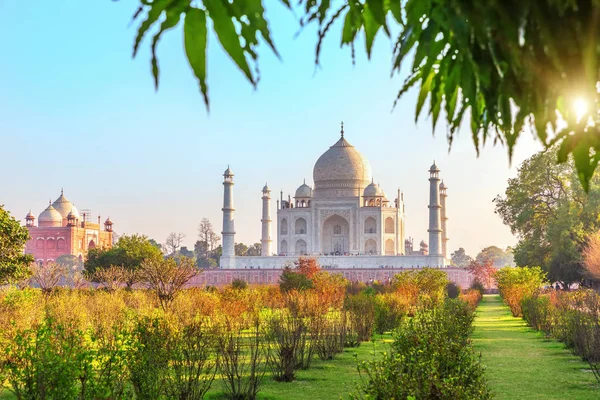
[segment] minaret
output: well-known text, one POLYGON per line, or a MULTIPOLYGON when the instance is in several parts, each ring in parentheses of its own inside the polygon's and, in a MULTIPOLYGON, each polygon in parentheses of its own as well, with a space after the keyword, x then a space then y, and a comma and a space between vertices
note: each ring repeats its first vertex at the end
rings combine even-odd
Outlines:
POLYGON ((222 254, 220 258, 220 267, 223 269, 235 268, 235 261, 234 238, 235 234, 234 223, 233 192, 232 190, 234 185, 233 178, 234 175, 228 166, 227 170, 223 173, 224 179, 223 183, 224 187, 223 218, 222 245, 222 254))
POLYGON ((262 191, 262 207, 262 217, 261 221, 262 223, 261 252, 261 256, 269 256, 272 254, 271 247, 272 243, 271 236, 271 224, 270 203, 271 199, 270 194, 270 190, 266 183, 262 191))
POLYGON ((441 237, 442 233, 441 226, 441 219, 440 208, 441 210, 439 191, 439 185, 440 181, 439 176, 439 170, 434 161, 434 162, 429 171, 430 173, 430 203, 428 207, 429 209, 429 255, 434 255, 438 256, 441 255, 441 237))
POLYGON ((441 184, 439 185, 440 193, 441 217, 441 224, 442 234, 441 238, 442 242, 441 241, 442 247, 442 256, 446 259, 448 259, 447 247, 447 243, 449 239, 447 233, 447 219, 448 221, 446 205, 447 192, 446 194, 447 187, 442 180, 441 184))

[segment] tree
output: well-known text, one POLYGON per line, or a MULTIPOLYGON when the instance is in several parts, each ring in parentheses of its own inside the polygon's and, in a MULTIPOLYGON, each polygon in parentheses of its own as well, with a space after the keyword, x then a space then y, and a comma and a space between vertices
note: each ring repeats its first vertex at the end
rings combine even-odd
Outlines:
POLYGON ((509 180, 504 196, 498 196, 494 199, 496 212, 519 240, 513 251, 516 264, 522 266, 540 265, 548 274, 550 281, 559 281, 566 285, 582 280, 583 275, 582 252, 588 235, 600 229, 600 221, 597 217, 600 213, 600 178, 596 175, 589 183, 589 192, 585 193, 578 179, 578 174, 572 161, 558 165, 552 163, 559 149, 554 148, 550 151, 539 153, 524 161, 518 170, 517 176, 509 180))
POLYGON ((476 261, 481 264, 491 263, 494 267, 499 268, 507 266, 514 266, 514 256, 512 253, 512 249, 508 248, 506 251, 496 246, 489 246, 481 250, 482 251, 476 256, 476 261))
POLYGON ((464 248, 460 247, 460 248, 451 254, 451 260, 453 265, 460 268, 464 268, 468 266, 473 260, 470 256, 466 254, 466 252, 464 248))
POLYGON ((15 283, 28 277, 32 274, 29 266, 34 260, 32 256, 24 254, 25 244, 30 238, 28 228, 20 226, 20 223, 5 210, 3 205, 0 205, 0 285, 8 283, 15 283))
POLYGON ((129 275, 126 286, 131 287, 136 280, 135 273, 140 267, 143 261, 161 259, 163 258, 162 252, 154 245, 150 241, 146 236, 134 234, 130 236, 126 235, 122 235, 115 246, 110 249, 93 248, 88 251, 88 255, 84 267, 86 272, 92 276, 99 269, 105 269, 114 266, 121 266, 129 275))
POLYGON ((199 239, 194 246, 194 251, 196 255, 196 263, 199 268, 215 268, 218 266, 221 253, 221 247, 216 247, 220 239, 215 232, 211 223, 207 218, 203 218, 198 226, 199 239))
POLYGON ((248 251, 248 246, 242 243, 235 243, 234 246, 234 251, 236 256, 246 256, 248 251))
POLYGON ((262 244, 259 242, 252 245, 252 246, 248 248, 247 255, 250 256, 260 256, 262 251, 262 244))
POLYGON ((175 298, 183 289, 190 279, 197 275, 199 271, 196 268, 192 259, 182 258, 178 264, 172 257, 167 259, 148 259, 143 261, 139 271, 140 281, 149 289, 155 292, 163 309, 166 310, 175 298))
POLYGON ((59 285, 60 281, 66 277, 67 269, 63 265, 56 263, 48 263, 47 265, 43 266, 33 263, 31 266, 32 274, 30 282, 39 286, 44 295, 48 295, 59 285))
POLYGON ((494 281, 494 277, 497 269, 494 266, 492 259, 485 259, 478 261, 473 261, 467 266, 467 270, 473 275, 475 281, 481 283, 486 289, 490 289, 494 281))
POLYGON ((185 257, 190 258, 194 258, 194 252, 190 250, 185 246, 182 246, 179 251, 180 254, 185 257))
MULTIPOLYGON (((525 0, 518 2, 497 2, 433 0, 346 0, 338 2, 327 0, 279 0, 299 17, 299 26, 304 27, 312 23, 317 25, 315 64, 319 65, 323 41, 330 36, 334 22, 342 20, 341 45, 351 47, 353 62, 357 43, 364 35, 366 52, 369 59, 375 37, 382 31, 392 42, 392 74, 398 74, 410 63, 410 74, 398 92, 397 100, 413 86, 420 86, 416 108, 416 120, 428 98, 433 130, 441 114, 445 114, 448 127, 447 137, 450 147, 462 121, 468 119, 476 151, 488 140, 506 144, 510 160, 519 135, 526 130, 534 132, 546 147, 560 142, 560 151, 554 161, 565 162, 569 154, 573 154, 578 177, 585 191, 600 159, 600 136, 596 131, 599 115, 596 89, 599 79, 596 20, 600 4, 592 1, 544 0, 525 0), (587 102, 590 111, 586 112, 580 102, 587 102)), ((206 70, 208 26, 252 86, 256 87, 259 75, 258 48, 260 42, 265 44, 278 56, 266 18, 262 0, 232 4, 229 0, 196 1, 180 0, 151 2, 140 0, 140 6, 133 19, 145 14, 135 38, 133 56, 137 54, 141 41, 148 32, 153 32, 151 65, 156 89, 159 84, 159 69, 155 48, 163 33, 175 27, 183 16, 183 37, 188 61, 197 80, 207 108, 209 104, 206 70)))
POLYGON ((165 241, 164 247, 166 252, 168 256, 174 256, 178 252, 182 242, 186 235, 182 233, 171 232, 167 237, 165 241))
POLYGON ((199 236, 199 240, 205 243, 208 252, 212 252, 216 247, 220 239, 216 232, 215 232, 211 223, 207 218, 203 218, 200 223, 198 228, 199 236))
POLYGON ((150 244, 157 248, 162 252, 163 250, 162 245, 155 240, 153 239, 149 239, 150 244))

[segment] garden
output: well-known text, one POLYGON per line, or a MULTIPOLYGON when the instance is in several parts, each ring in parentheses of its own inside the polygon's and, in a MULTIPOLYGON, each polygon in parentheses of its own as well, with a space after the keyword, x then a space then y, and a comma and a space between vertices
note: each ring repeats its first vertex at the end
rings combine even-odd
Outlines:
POLYGON ((224 288, 186 288, 185 283, 190 275, 185 266, 166 259, 143 266, 137 279, 142 286, 129 288, 116 271, 103 272, 102 283, 94 286, 63 288, 48 284, 51 278, 37 275, 39 280, 47 283, 40 288, 9 286, 0 291, 0 398, 5 399, 159 399, 349 398, 482 399, 491 397, 482 365, 471 344, 475 308, 482 296, 478 290, 461 291, 449 282, 444 271, 429 269, 410 271, 397 275, 390 285, 349 283, 340 276, 322 271, 313 259, 299 259, 294 268, 285 271, 278 285, 249 287, 243 280, 224 288))

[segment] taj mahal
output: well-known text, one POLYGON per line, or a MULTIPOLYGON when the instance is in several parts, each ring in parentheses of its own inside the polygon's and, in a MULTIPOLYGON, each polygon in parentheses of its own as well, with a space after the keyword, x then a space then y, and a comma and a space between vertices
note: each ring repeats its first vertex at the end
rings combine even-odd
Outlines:
POLYGON ((374 182, 371 167, 367 159, 344 138, 344 128, 342 123, 339 140, 320 156, 313 168, 313 188, 305 182, 296 190, 294 197, 284 198, 282 191, 276 201, 276 234, 272 236, 271 191, 266 184, 262 190, 262 209, 261 256, 236 256, 234 250, 235 237, 234 218, 234 175, 229 166, 224 173, 224 189, 221 269, 279 269, 290 265, 301 256, 315 257, 323 268, 408 268, 431 267, 442 268, 447 266, 447 216, 446 207, 447 187, 440 180, 440 171, 434 161, 429 170, 429 243, 421 242, 418 249, 413 248, 412 239, 406 239, 404 194, 398 189, 392 202, 378 184, 374 182))

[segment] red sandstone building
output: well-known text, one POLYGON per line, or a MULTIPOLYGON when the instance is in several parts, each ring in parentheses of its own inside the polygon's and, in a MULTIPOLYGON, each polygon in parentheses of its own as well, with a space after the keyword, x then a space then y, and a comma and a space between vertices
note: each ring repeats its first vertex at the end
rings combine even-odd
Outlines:
POLYGON ((112 228, 112 222, 109 217, 104 223, 104 230, 101 230, 100 217, 98 217, 97 223, 90 222, 91 214, 83 212, 81 216, 75 205, 66 199, 61 189, 61 195, 55 202, 51 204, 39 215, 37 227, 35 223, 35 218, 31 211, 26 216, 26 225, 32 238, 26 243, 25 254, 32 254, 39 265, 54 261, 62 255, 73 255, 82 260, 86 257, 89 248, 100 247, 111 248, 113 235, 112 228))

